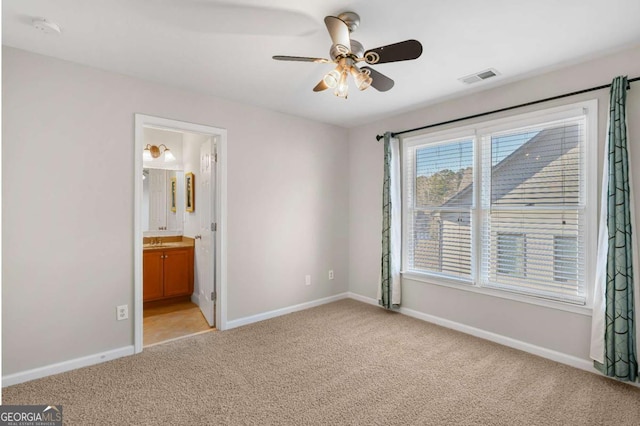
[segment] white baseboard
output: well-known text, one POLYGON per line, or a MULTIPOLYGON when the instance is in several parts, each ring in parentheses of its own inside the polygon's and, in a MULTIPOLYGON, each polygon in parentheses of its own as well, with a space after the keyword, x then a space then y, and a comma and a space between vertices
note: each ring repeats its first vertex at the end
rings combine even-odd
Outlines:
POLYGON ((332 296, 283 308, 254 315, 229 321, 227 321, 226 330, 228 330, 246 325, 280 316, 314 307, 333 302, 339 300, 349 298, 349 293, 345 292, 332 296))
MULTIPOLYGON (((467 325, 411 309, 401 307, 399 311, 402 314, 431 323, 468 334, 503 345, 526 352, 567 365, 593 373, 597 373, 591 361, 525 342, 467 325)), ((356 300, 373 305, 378 305, 378 300, 353 293, 348 293, 349 297, 356 300)))
POLYGON ((70 360, 8 375, 2 377, 2 387, 9 386, 45 377, 104 362, 134 354, 134 345, 125 347, 70 360))
POLYGON ((365 303, 376 306, 380 306, 378 302, 378 300, 368 297, 357 294, 356 293, 348 292, 347 294, 349 298, 365 303))
POLYGON ((191 302, 199 306, 200 306, 200 296, 194 292, 191 296, 191 302))
MULTIPOLYGON (((406 308, 400 308, 399 313, 431 323, 468 334, 564 364, 593 373, 599 374, 590 361, 494 333, 442 318, 406 308)), ((100 363, 134 354, 134 345, 125 347, 54 364, 8 375, 2 377, 2 386, 4 387, 100 363)), ((235 328, 284 315, 290 313, 307 309, 347 298, 352 299, 378 307, 378 300, 350 292, 346 292, 332 296, 259 314, 234 320, 227 322, 227 329, 235 328)), ((635 387, 639 384, 629 383, 635 387)))
POLYGON ((584 359, 515 339, 477 328, 410 309, 400 307, 400 313, 415 318, 468 334, 506 346, 526 352, 583 370, 595 372, 592 362, 584 359))

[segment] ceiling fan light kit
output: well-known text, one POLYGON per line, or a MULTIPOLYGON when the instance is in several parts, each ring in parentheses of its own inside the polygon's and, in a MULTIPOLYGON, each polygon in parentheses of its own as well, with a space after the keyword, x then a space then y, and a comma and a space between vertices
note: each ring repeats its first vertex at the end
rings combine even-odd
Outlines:
POLYGON ((345 12, 336 16, 326 16, 324 21, 332 41, 332 45, 329 52, 331 59, 291 56, 273 56, 274 60, 338 64, 335 69, 327 73, 319 83, 312 89, 315 93, 332 88, 336 97, 348 98, 348 77, 349 73, 354 80, 357 88, 362 91, 371 86, 382 92, 390 90, 394 84, 393 80, 369 67, 358 68, 358 62, 365 62, 369 65, 417 59, 422 53, 422 44, 416 40, 409 40, 365 51, 363 45, 357 41, 350 38, 350 34, 360 25, 360 18, 355 12, 345 12))

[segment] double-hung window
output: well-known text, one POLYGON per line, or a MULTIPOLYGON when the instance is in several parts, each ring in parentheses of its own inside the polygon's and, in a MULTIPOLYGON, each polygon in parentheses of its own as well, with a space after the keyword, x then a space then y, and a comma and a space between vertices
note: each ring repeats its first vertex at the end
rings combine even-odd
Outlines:
POLYGON ((589 282, 595 239, 595 148, 597 102, 591 101, 456 129, 403 139, 403 267, 405 274, 425 277, 434 282, 451 282, 582 305, 589 303, 589 282))
POLYGON ((472 275, 471 260, 471 220, 473 188, 473 138, 468 136, 444 140, 435 140, 435 142, 417 146, 409 151, 406 164, 410 168, 412 191, 407 192, 411 205, 409 222, 411 243, 408 247, 409 252, 408 261, 410 270, 421 270, 470 280, 472 275))

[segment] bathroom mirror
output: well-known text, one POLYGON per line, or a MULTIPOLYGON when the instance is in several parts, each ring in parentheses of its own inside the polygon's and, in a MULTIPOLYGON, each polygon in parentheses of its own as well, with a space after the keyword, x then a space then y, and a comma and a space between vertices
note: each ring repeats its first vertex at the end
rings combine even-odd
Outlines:
POLYGON ((173 235, 180 234, 183 230, 184 206, 184 172, 179 170, 171 170, 148 168, 143 168, 143 175, 142 228, 145 234, 163 235, 173 235))
POLYGON ((178 131, 151 127, 144 127, 143 132, 143 184, 142 227, 144 236, 175 235, 181 235, 184 227, 184 186, 183 133, 178 131))

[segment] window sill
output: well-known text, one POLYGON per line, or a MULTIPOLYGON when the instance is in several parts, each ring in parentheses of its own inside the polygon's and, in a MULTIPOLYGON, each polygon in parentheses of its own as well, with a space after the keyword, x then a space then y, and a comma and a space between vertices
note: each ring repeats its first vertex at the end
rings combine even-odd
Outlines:
POLYGON ((587 316, 592 316, 592 308, 589 306, 580 306, 567 303, 529 296, 489 288, 474 286, 470 281, 452 279, 413 272, 401 271, 403 278, 435 285, 496 297, 535 305, 574 313, 587 316))

